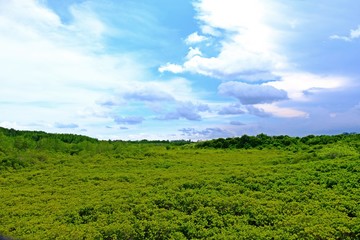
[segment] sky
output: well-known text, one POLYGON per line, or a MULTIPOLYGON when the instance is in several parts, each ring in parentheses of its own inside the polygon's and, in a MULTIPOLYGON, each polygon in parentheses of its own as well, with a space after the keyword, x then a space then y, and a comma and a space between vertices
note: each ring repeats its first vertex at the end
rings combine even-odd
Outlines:
POLYGON ((346 132, 360 132, 360 0, 221 0, 184 0, 178 1, 150 0, 0 0, 0 126, 22 130, 39 130, 48 132, 80 134, 107 140, 175 139, 198 140, 260 134, 302 136, 313 134, 338 134, 346 132))

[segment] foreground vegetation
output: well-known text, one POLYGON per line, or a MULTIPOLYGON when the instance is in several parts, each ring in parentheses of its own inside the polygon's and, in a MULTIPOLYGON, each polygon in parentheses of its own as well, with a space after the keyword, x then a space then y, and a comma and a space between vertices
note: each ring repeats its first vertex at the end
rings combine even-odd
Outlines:
POLYGON ((287 136, 270 137, 262 134, 255 137, 244 136, 239 138, 221 139, 197 143, 183 141, 171 142, 166 141, 148 142, 101 141, 83 136, 50 134, 39 132, 25 132, 0 128, 0 234, 20 239, 305 239, 360 239, 360 146, 360 134, 345 134, 334 136, 310 136, 303 138, 291 138, 287 136))

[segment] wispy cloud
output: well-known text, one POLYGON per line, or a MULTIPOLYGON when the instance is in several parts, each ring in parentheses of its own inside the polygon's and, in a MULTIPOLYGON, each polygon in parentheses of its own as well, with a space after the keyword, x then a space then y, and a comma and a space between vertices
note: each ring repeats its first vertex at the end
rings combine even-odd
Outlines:
POLYGON ((355 29, 350 30, 350 31, 349 35, 344 35, 346 36, 340 35, 332 35, 331 34, 330 39, 339 40, 347 41, 349 42, 355 39, 360 38, 360 25, 355 29))
MULTIPOLYGON (((100 132, 112 124, 139 124, 146 118, 120 117, 116 118, 112 116, 142 115, 150 102, 159 102, 190 101, 197 98, 192 93, 191 85, 185 79, 175 78, 164 81, 149 78, 149 74, 146 69, 149 61, 139 58, 139 54, 129 49, 121 50, 114 53, 107 50, 107 42, 110 36, 118 36, 119 32, 114 32, 114 25, 109 23, 107 17, 102 15, 91 1, 69 6, 69 12, 72 16, 71 20, 63 23, 57 14, 41 2, 35 1, 11 1, 0 2, 0 63, 3 69, 0 73, 1 82, 0 95, 0 101, 5 100, 14 103, 11 108, 2 104, 0 108, 1 112, 7 112, 6 121, 17 121, 19 126, 26 125, 27 121, 36 122, 45 121, 44 129, 51 131, 56 131, 50 128, 81 130, 72 126, 59 123, 74 122, 88 129, 88 133, 96 136, 100 132), (28 115, 27 119, 19 118, 19 112, 28 115), (48 109, 37 103, 43 102, 52 107, 48 109), (119 110, 119 106, 127 106, 130 102, 131 106, 119 110), (19 98, 23 100, 21 104, 16 104, 19 98), (50 124, 57 120, 59 124, 50 124)), ((153 18, 145 14, 146 10, 142 9, 145 18, 153 18)), ((148 27, 157 31, 160 27, 148 27)), ((118 25, 116 31, 123 31, 118 25)), ((128 31, 131 27, 123 25, 128 31)), ((4 115, 0 121, 4 122, 4 115)), ((153 24, 157 20, 152 19, 153 24)), ((139 18, 137 21, 144 21, 139 18)))
MULTIPOLYGON (((1 16, 3 20, 0 26, 0 47, 1 51, 0 62, 4 70, 0 74, 2 81, 1 96, 9 101, 20 98, 28 102, 45 101, 56 106, 58 110, 64 112, 64 116, 75 115, 74 109, 80 109, 91 104, 102 95, 107 88, 130 88, 126 82, 122 81, 118 76, 124 77, 128 79, 137 79, 138 66, 130 55, 124 54, 121 58, 110 56, 105 53, 95 56, 92 50, 101 40, 93 37, 93 25, 84 23, 88 19, 92 22, 97 21, 95 17, 83 18, 87 13, 82 11, 75 11, 74 14, 81 14, 81 16, 75 15, 75 19, 81 18, 83 23, 79 24, 76 20, 70 25, 63 25, 58 18, 52 11, 35 1, 9 1, 5 4, 0 5, 13 9, 11 11, 3 12, 1 16), (84 43, 83 38, 89 39, 84 43)), ((38 117, 47 119, 45 116, 38 117)))
POLYGON ((263 113, 269 114, 276 117, 289 118, 294 118, 298 117, 302 118, 306 118, 310 115, 308 113, 298 110, 292 108, 284 107, 280 107, 275 104, 257 104, 253 106, 258 110, 256 111, 260 111, 263 113))

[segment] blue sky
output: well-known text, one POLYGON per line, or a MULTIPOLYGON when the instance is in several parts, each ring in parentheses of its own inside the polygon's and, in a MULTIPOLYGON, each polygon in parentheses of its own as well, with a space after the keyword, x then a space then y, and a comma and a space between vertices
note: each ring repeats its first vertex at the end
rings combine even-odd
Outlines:
POLYGON ((87 135, 101 139, 190 139, 195 140, 258 134, 303 136, 310 134, 334 134, 360 131, 360 2, 353 0, 312 1, 256 0, 188 0, 184 1, 148 0, 62 0, 0 0, 0 126, 11 128, 87 135))

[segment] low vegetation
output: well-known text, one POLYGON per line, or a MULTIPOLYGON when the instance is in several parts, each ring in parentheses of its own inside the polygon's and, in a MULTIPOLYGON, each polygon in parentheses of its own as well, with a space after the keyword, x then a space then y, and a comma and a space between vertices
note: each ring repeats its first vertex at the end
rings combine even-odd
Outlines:
POLYGON ((250 239, 360 239, 360 134, 344 134, 333 136, 310 136, 299 138, 284 136, 271 137, 263 134, 254 137, 245 135, 238 138, 219 139, 195 143, 184 141, 140 141, 136 142, 116 141, 101 141, 87 137, 68 134, 49 134, 41 132, 19 131, 0 128, 0 234, 18 239, 250 239))

